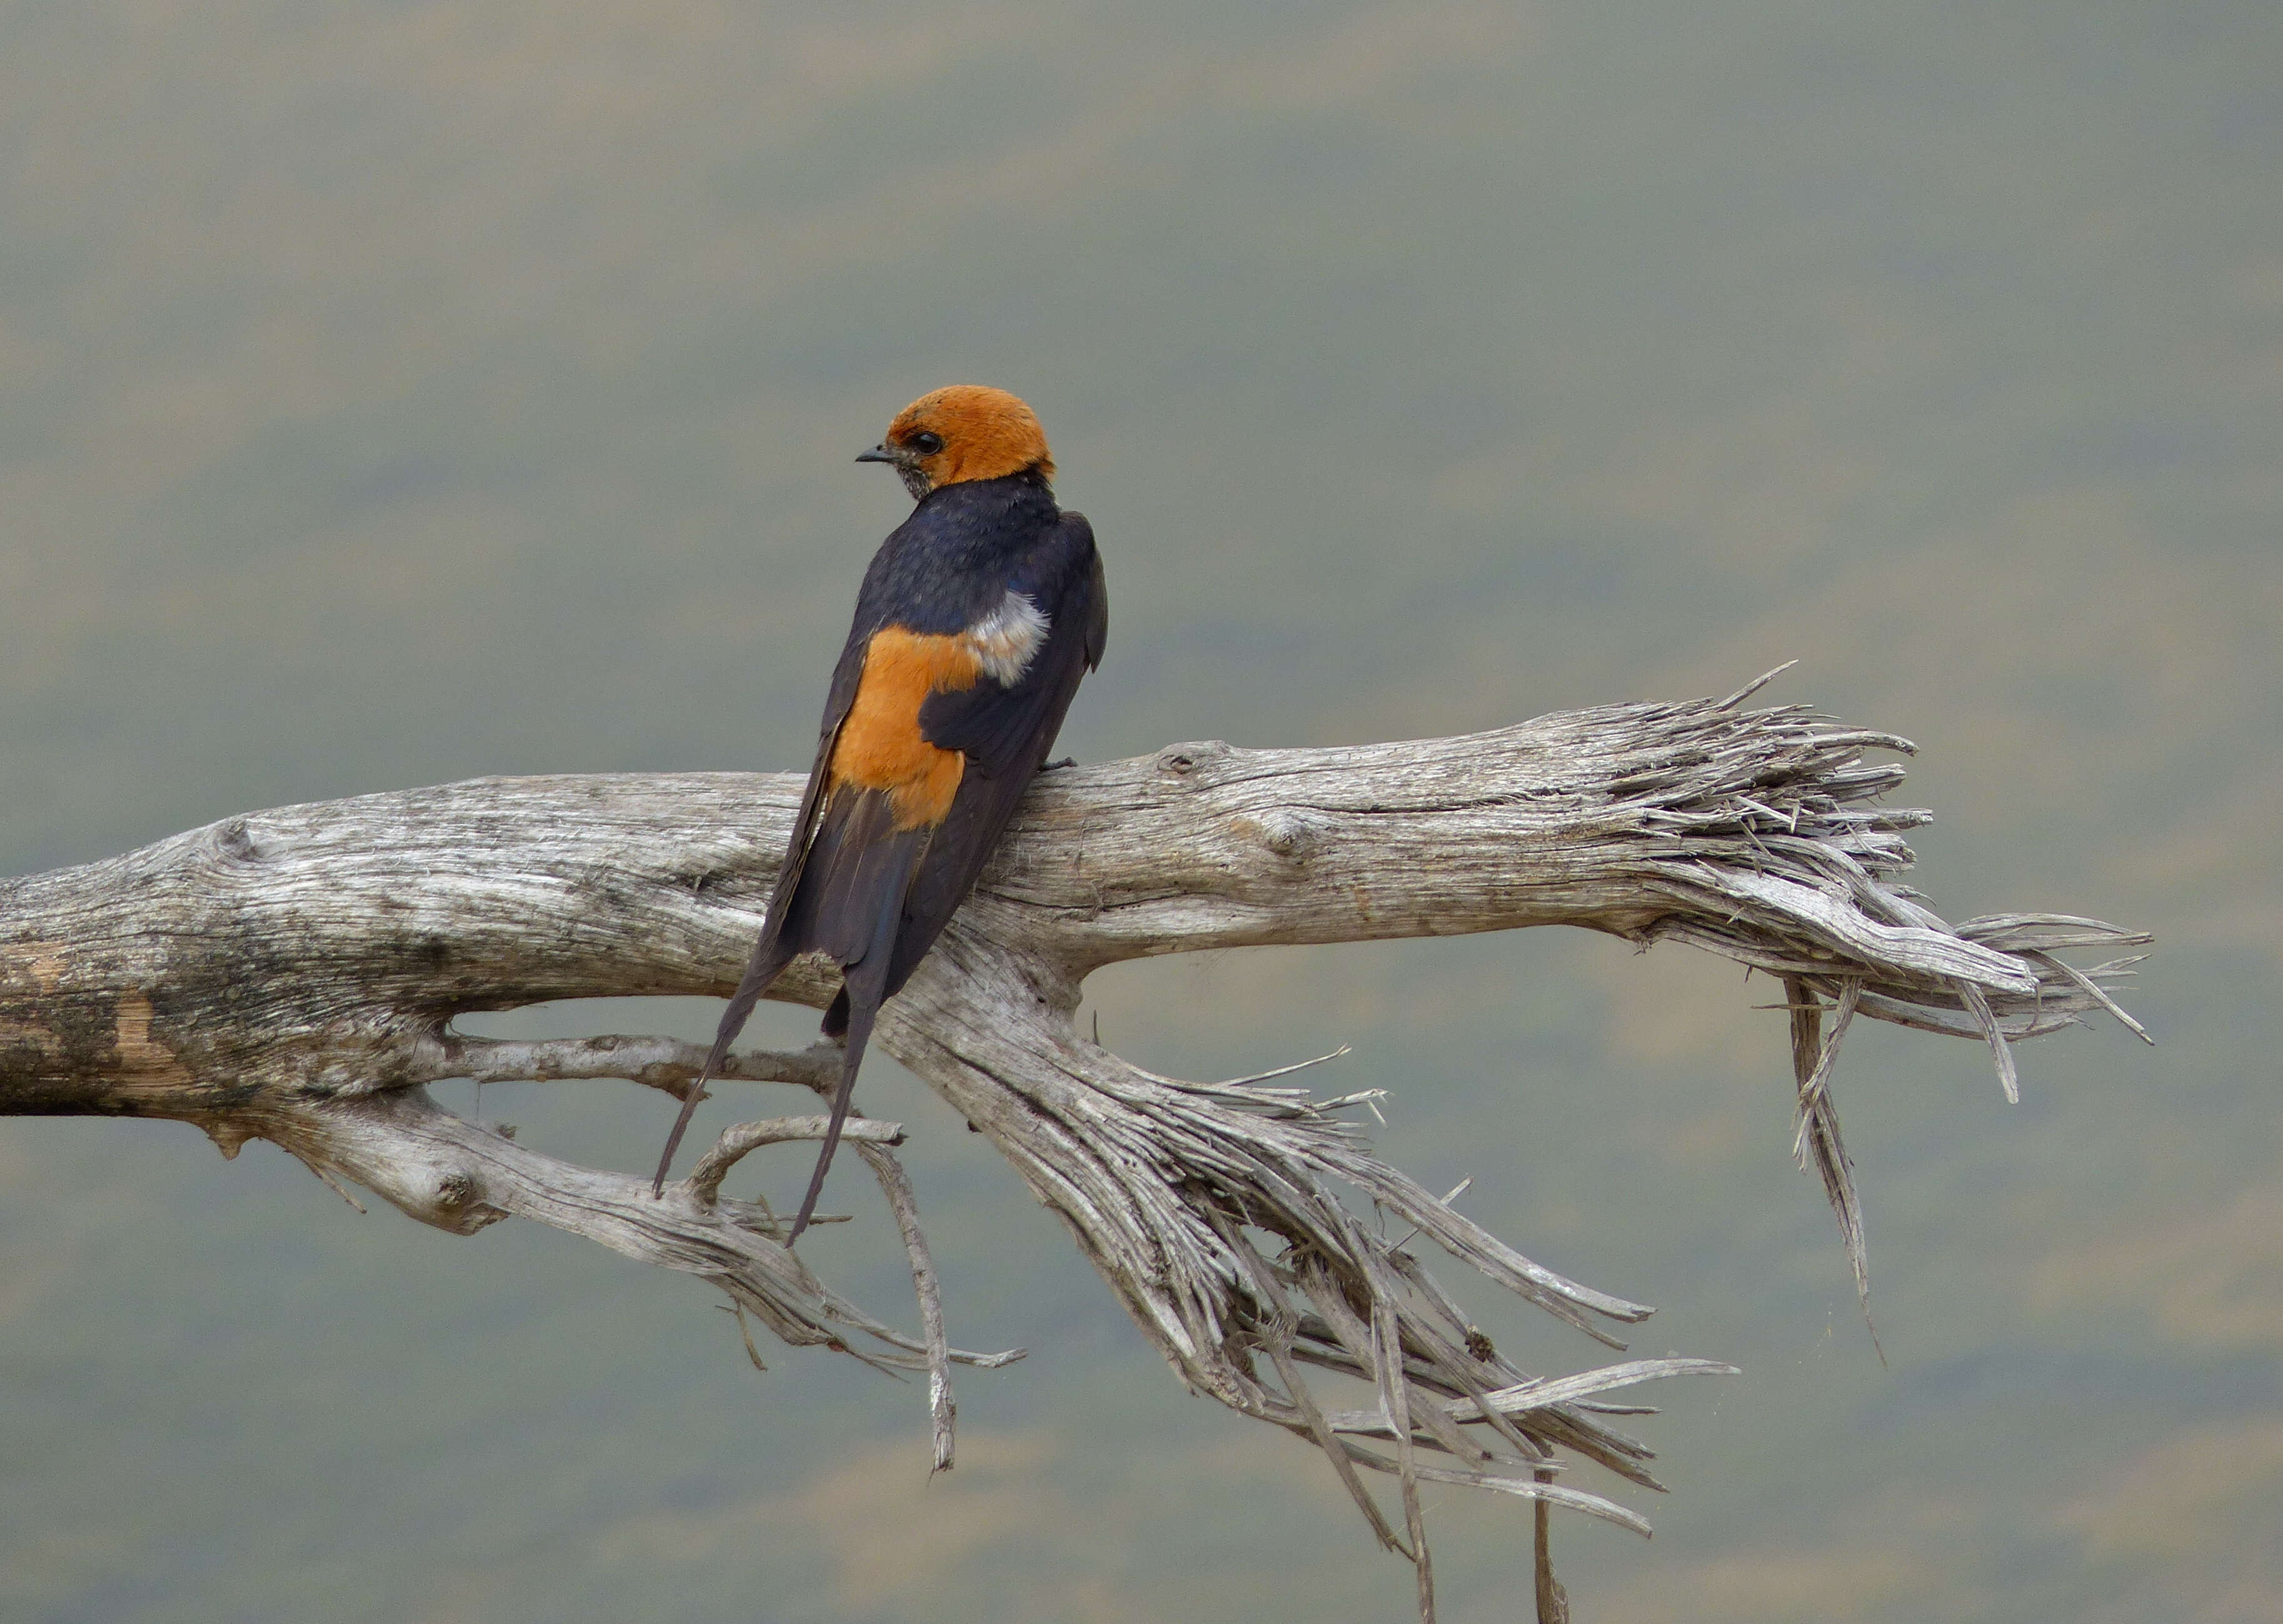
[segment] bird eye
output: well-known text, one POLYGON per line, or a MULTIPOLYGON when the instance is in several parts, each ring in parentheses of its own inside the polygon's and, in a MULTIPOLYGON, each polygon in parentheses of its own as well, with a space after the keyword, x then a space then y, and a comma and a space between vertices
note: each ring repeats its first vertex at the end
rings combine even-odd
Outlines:
POLYGON ((931 455, 940 452, 945 445, 941 437, 931 431, 923 431, 911 437, 909 442, 913 448, 924 455, 931 455))

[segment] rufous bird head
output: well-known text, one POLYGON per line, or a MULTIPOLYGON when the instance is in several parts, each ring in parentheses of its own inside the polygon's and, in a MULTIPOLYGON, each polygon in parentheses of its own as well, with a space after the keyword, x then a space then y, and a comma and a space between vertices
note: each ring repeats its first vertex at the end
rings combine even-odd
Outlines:
POLYGON ((879 446, 859 455, 856 460, 892 464, 915 501, 944 486, 1032 471, 1050 484, 1056 470, 1040 423, 1030 406, 1011 392, 982 385, 952 385, 924 394, 897 415, 879 446))

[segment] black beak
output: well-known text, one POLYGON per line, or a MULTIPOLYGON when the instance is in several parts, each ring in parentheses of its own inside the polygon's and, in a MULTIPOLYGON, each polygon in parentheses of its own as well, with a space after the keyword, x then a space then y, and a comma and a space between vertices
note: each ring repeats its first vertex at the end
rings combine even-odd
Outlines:
POLYGON ((859 454, 854 460, 858 462, 872 462, 896 463, 900 460, 898 455, 892 451, 884 443, 859 454))

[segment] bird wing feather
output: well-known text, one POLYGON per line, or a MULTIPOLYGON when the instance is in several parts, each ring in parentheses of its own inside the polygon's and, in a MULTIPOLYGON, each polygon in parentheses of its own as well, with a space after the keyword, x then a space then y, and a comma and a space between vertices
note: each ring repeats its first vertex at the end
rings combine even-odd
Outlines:
POLYGON ((911 884, 887 989, 892 996, 919 962, 972 887, 1048 753, 1084 673, 1098 664, 1107 632, 1106 593, 1101 564, 1087 521, 1075 513, 1064 515, 1062 569, 1032 591, 1051 621, 1046 642, 1021 680, 1007 688, 984 680, 970 689, 934 694, 921 709, 921 726, 931 744, 963 751, 969 763, 948 814, 931 842, 911 884))

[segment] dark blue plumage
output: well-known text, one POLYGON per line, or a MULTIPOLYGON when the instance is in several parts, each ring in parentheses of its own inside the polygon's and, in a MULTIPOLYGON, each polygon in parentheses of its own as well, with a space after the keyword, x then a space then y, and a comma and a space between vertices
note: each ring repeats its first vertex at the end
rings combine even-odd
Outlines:
POLYGON ((988 613, 1006 590, 1032 591, 1059 574, 1061 512, 1045 479, 1032 472, 942 486, 923 497, 909 517, 887 537, 869 567, 859 592, 852 638, 865 636, 884 626, 898 625, 920 633, 955 634, 988 613))

